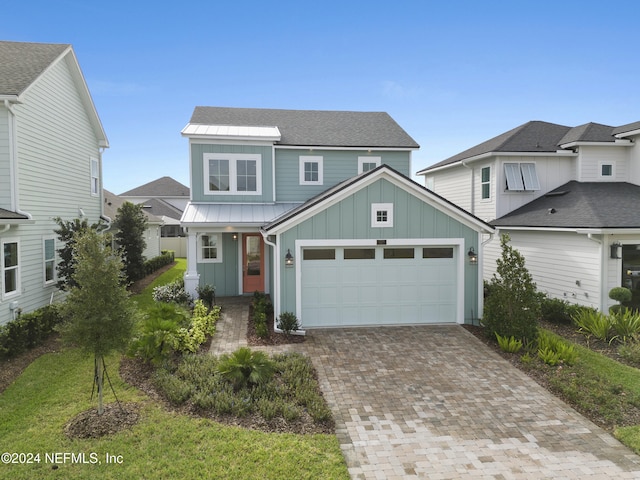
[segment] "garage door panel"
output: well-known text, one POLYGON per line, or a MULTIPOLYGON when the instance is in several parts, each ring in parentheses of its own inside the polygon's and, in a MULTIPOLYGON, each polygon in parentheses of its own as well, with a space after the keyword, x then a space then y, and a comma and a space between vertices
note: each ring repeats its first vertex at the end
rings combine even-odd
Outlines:
POLYGON ((456 258, 422 258, 421 246, 415 249, 415 258, 383 258, 383 247, 378 247, 375 258, 369 259, 344 259, 341 248, 336 248, 336 258, 328 260, 302 260, 301 267, 302 279, 301 318, 304 327, 392 324, 410 324, 452 322, 456 321, 457 303, 456 258))

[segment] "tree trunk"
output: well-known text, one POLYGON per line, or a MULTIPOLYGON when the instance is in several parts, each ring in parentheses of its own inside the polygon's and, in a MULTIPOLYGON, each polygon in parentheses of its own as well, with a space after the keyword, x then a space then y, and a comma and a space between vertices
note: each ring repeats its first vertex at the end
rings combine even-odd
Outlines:
POLYGON ((104 413, 103 396, 103 382, 104 364, 104 360, 102 356, 96 358, 96 363, 95 361, 96 369, 96 381, 97 385, 98 407, 98 415, 102 415, 104 413))

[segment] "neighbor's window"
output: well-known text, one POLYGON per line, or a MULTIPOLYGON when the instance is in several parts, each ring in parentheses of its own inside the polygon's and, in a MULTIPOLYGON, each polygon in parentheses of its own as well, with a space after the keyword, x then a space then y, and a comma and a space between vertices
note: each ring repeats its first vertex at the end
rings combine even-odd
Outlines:
POLYGON ((600 167, 600 177, 613 177, 614 175, 614 164, 601 162, 599 165, 600 167))
POLYGON ((371 206, 371 228, 380 227, 393 227, 393 203, 372 203, 371 206))
POLYGON ((323 185, 323 156, 299 156, 299 184, 323 185))
POLYGON ((199 250, 201 262, 221 262, 220 247, 218 241, 218 234, 202 234, 200 237, 200 250, 199 250))
POLYGON ((491 192, 491 168, 492 167, 488 166, 481 169, 481 191, 482 199, 489 199, 491 192))
POLYGON ((363 157, 358 157, 358 174, 366 172, 374 169, 378 167, 381 163, 381 157, 373 157, 365 156, 363 157))
POLYGON ((261 155, 257 154, 208 153, 203 156, 204 162, 205 194, 230 194, 253 195, 261 194, 261 155))
POLYGON ((55 238, 45 238, 43 241, 44 274, 44 280, 45 284, 49 284, 55 282, 55 274, 56 270, 55 265, 55 258, 56 254, 55 249, 55 238))
POLYGON ((2 261, 0 265, 0 268, 2 272, 2 296, 5 297, 14 295, 18 293, 20 280, 19 261, 19 245, 17 240, 10 240, 8 239, 1 242, 2 250, 2 261))
POLYGON ((536 172, 535 163, 505 163, 504 168, 507 190, 512 191, 533 191, 540 190, 540 186, 536 172))
POLYGON ((98 195, 99 191, 99 163, 97 159, 91 157, 90 161, 91 177, 90 190, 92 195, 98 195))

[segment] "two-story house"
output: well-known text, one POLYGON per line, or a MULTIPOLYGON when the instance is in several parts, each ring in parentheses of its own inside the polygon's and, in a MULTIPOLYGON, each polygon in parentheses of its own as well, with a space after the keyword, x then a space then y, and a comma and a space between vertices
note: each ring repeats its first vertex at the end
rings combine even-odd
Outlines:
POLYGON ((286 311, 295 313, 305 328, 333 326, 459 322, 472 322, 482 306, 482 281, 476 261, 482 235, 494 231, 489 225, 411 180, 411 153, 420 147, 387 113, 379 112, 322 111, 239 108, 197 107, 182 134, 189 139, 191 182, 191 200, 181 220, 188 233, 188 264, 184 285, 193 294, 198 284, 213 284, 219 296, 268 292, 273 299, 276 317, 286 311))
POLYGON ((108 142, 74 52, 71 45, 9 42, 0 41, 0 325, 14 318, 21 312, 28 312, 55 301, 58 293, 56 286, 56 251, 60 246, 54 232, 57 226, 53 219, 57 217, 67 220, 86 218, 91 223, 97 223, 102 216, 102 153, 108 142))
MULTIPOLYGON (((640 148, 637 143, 640 133, 640 122, 616 127, 593 123, 573 127, 538 121, 531 121, 422 170, 418 174, 424 176, 426 187, 452 201, 496 227, 497 233, 508 233, 512 243, 525 257, 527 266, 540 290, 554 297, 606 311, 614 301, 608 298, 609 289, 618 286, 632 287, 636 304, 640 298, 640 173, 640 148)), ((486 280, 495 273, 495 261, 500 254, 499 239, 497 235, 486 243, 484 264, 486 280)))

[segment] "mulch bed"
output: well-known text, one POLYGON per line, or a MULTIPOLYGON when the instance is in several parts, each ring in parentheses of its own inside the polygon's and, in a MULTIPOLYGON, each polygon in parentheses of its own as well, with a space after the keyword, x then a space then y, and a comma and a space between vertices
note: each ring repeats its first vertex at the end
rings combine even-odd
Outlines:
POLYGON ((98 411, 97 407, 81 413, 68 422, 64 429, 65 433, 68 438, 98 438, 116 433, 122 430, 130 428, 137 423, 140 417, 139 412, 141 405, 138 403, 109 403, 104 406, 104 411, 102 415, 98 415, 98 411))
POLYGON ((306 342, 306 337, 302 335, 286 335, 282 333, 275 333, 274 328, 274 317, 273 313, 267 315, 267 337, 261 337, 256 334, 254 321, 252 321, 253 309, 250 305, 249 312, 247 334, 247 343, 251 346, 274 346, 288 344, 296 344, 306 342))

